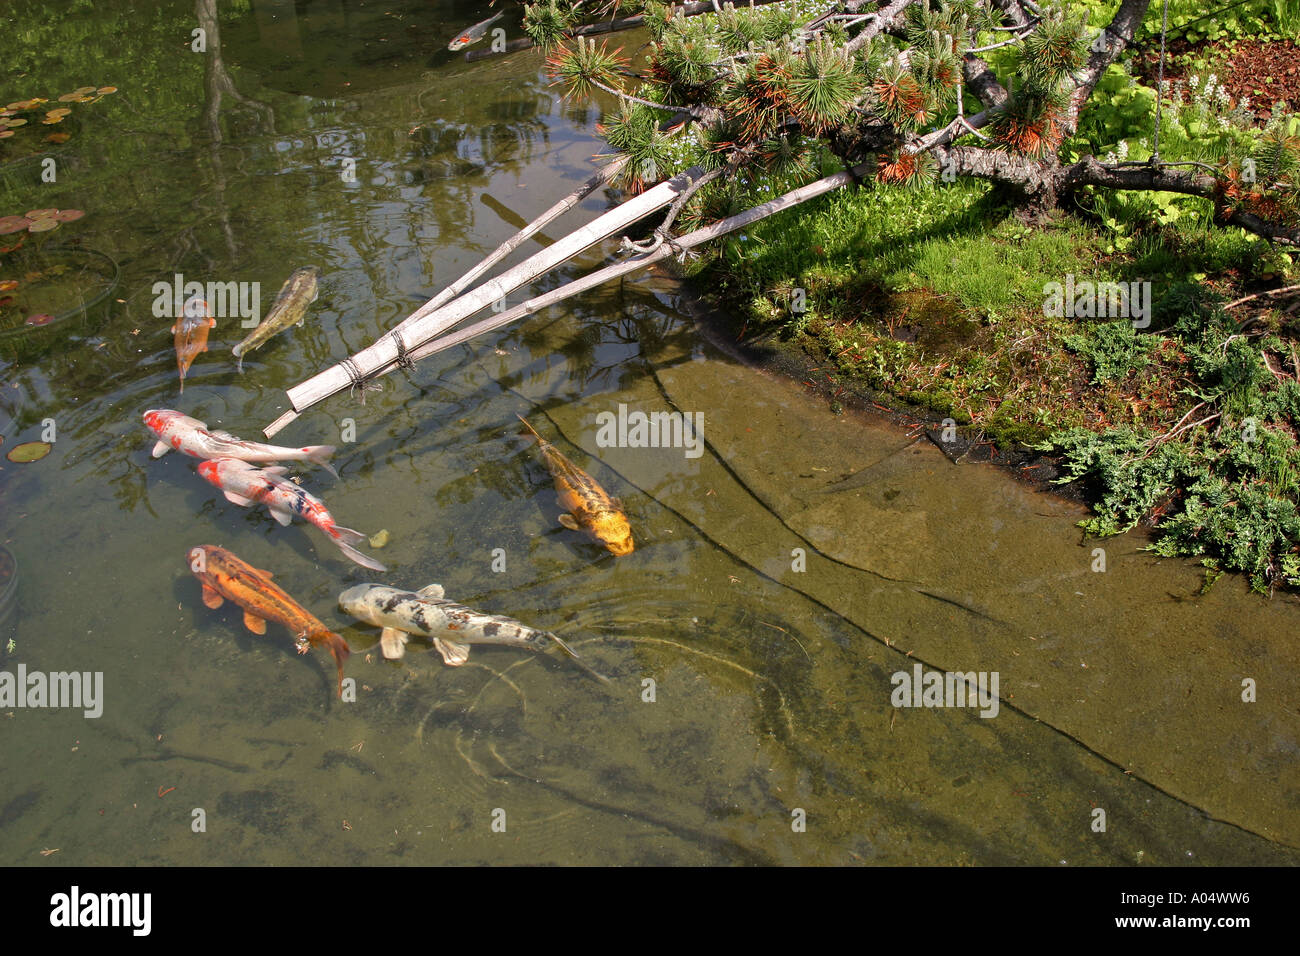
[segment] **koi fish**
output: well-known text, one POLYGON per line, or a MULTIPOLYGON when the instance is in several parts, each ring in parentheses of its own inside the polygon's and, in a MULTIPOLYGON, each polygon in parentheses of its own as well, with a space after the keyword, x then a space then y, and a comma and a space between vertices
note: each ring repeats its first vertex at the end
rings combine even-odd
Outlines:
MULTIPOLYGON (((401 658, 412 633, 429 638, 448 666, 459 666, 468 660, 470 645, 480 644, 518 647, 541 653, 554 644, 580 662, 580 656, 553 633, 535 629, 511 618, 484 613, 445 599, 444 588, 434 583, 414 593, 378 584, 360 584, 346 590, 339 595, 339 605, 348 614, 364 622, 382 627, 380 640, 382 653, 388 659, 401 658)), ((608 684, 608 679, 580 663, 580 667, 608 684)))
POLYGON ((207 302, 196 295, 184 302, 181 315, 170 330, 173 335, 180 380, 180 390, 183 394, 184 382, 188 369, 198 354, 208 350, 207 342, 209 330, 216 325, 216 320, 209 314, 207 302))
POLYGON ((318 296, 317 280, 321 270, 315 266, 307 266, 298 269, 284 282, 270 310, 255 329, 231 350, 237 358, 237 368, 242 374, 242 356, 259 348, 275 335, 295 324, 299 326, 304 325, 306 309, 318 296))
POLYGON ((152 450, 152 457, 157 458, 174 449, 192 457, 205 459, 234 458, 249 462, 307 461, 321 466, 337 479, 337 473, 327 460, 337 449, 333 446, 310 446, 295 449, 242 440, 224 431, 209 431, 204 423, 174 410, 162 409, 143 412, 144 425, 159 438, 152 450))
POLYGON ((298 654, 306 654, 310 646, 323 644, 335 658, 338 674, 338 693, 341 698, 344 662, 351 653, 348 644, 340 635, 331 631, 271 580, 271 572, 255 568, 224 548, 208 545, 192 548, 187 555, 187 564, 201 583, 203 604, 211 609, 219 608, 227 598, 244 609, 243 624, 252 632, 261 635, 266 634, 266 621, 271 620, 283 625, 293 634, 298 654))
POLYGON ((504 11, 497 13, 492 17, 468 28, 451 41, 448 47, 448 51, 455 52, 482 39, 491 25, 504 16, 504 11))
POLYGON ((571 530, 585 532, 617 556, 631 554, 634 549, 633 537, 621 501, 608 495, 596 481, 572 463, 549 442, 542 438, 522 416, 517 416, 537 443, 544 461, 553 476, 557 491, 557 503, 565 512, 557 518, 561 525, 571 530))
POLYGON ((304 518, 329 536, 346 557, 363 566, 380 571, 387 571, 386 567, 355 549, 354 545, 366 540, 366 536, 354 530, 338 526, 321 501, 291 481, 281 477, 288 469, 282 466, 256 468, 242 460, 230 458, 203 461, 198 467, 199 474, 212 484, 221 489, 228 501, 241 506, 249 506, 257 502, 266 505, 272 516, 282 525, 289 525, 294 514, 304 518))

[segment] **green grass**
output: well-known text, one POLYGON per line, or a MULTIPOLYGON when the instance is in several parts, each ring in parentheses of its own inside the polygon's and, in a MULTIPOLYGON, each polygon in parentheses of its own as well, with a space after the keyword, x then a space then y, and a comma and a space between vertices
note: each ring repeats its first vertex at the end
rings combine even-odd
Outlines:
POLYGON ((1300 336, 1300 316, 1251 309, 1225 314, 1222 305, 1253 281, 1296 282, 1291 258, 1237 229, 1219 229, 1190 207, 1170 216, 1167 205, 1138 196, 1106 199, 1043 226, 1025 227, 980 183, 910 189, 843 190, 759 224, 745 236, 730 238, 702 268, 726 302, 740 302, 748 329, 777 332, 805 346, 838 384, 864 385, 975 429, 1000 445, 1030 445, 1059 454, 1068 480, 1082 480, 1095 508, 1084 528, 1098 535, 1120 533, 1142 520, 1157 525, 1156 553, 1200 556, 1209 568, 1244 572, 1256 589, 1300 585, 1300 452, 1296 424, 1300 411, 1300 364, 1292 340, 1300 336), (1140 333, 1126 320, 1045 315, 1044 286, 1070 274, 1087 281, 1151 281, 1151 325, 1140 333), (802 297, 806 310, 791 308, 802 297))

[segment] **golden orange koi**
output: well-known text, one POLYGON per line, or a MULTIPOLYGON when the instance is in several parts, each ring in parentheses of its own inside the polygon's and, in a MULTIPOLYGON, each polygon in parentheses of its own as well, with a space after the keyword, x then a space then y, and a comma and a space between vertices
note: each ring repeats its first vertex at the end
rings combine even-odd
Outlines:
POLYGON ((184 382, 188 369, 198 354, 208 349, 207 342, 209 331, 217 322, 209 313, 206 301, 194 295, 184 303, 181 315, 171 329, 173 334, 180 379, 180 390, 183 394, 184 382))
POLYGON ((557 503, 565 512, 558 517, 559 523, 570 530, 583 531, 606 547, 613 555, 620 556, 630 554, 634 549, 633 537, 621 501, 608 495, 593 478, 573 464, 549 442, 542 438, 523 417, 517 415, 533 438, 537 440, 542 457, 554 479, 557 492, 557 503))
POLYGON ((243 623, 251 631, 262 636, 266 631, 266 621, 271 620, 283 625, 295 635, 295 646, 300 654, 305 654, 310 646, 324 644, 335 658, 338 674, 338 693, 341 698, 343 663, 350 654, 350 648, 341 636, 331 631, 271 580, 272 573, 251 566, 226 549, 209 545, 192 548, 187 555, 187 563, 202 585, 203 602, 209 609, 219 608, 227 598, 244 609, 243 623))

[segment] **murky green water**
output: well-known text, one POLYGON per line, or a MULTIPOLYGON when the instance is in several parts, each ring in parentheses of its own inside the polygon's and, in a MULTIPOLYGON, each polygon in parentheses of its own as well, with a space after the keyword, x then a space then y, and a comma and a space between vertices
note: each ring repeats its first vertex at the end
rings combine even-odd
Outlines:
MULTIPOLYGON (((951 466, 934 448, 855 416, 833 416, 791 384, 742 367, 711 344, 667 278, 611 286, 391 378, 383 391, 328 400, 276 438, 286 444, 341 443, 337 483, 317 468, 295 470, 344 526, 391 533, 382 576, 351 565, 315 529, 230 505, 176 454, 152 461, 140 412, 169 406, 250 439, 286 408, 284 389, 366 345, 590 173, 599 108, 561 103, 532 52, 468 66, 443 50, 454 31, 488 16, 487 7, 421 2, 98 3, 55 15, 33 1, 8 4, 6 102, 110 83, 120 91, 76 110, 51 183, 40 182, 40 157, 0 169, 6 215, 41 206, 87 211, 50 237, 115 263, 113 294, 75 326, 0 364, 0 429, 7 449, 55 425, 54 452, 41 462, 0 467, 0 540, 18 556, 21 589, 2 669, 103 671, 104 715, 21 708, 0 709, 0 861, 65 863, 1296 863, 1298 844, 1296 603, 1251 597, 1233 580, 1194 600, 1195 573, 1147 557, 1138 538, 1109 542, 1105 574, 1075 528, 1075 506, 1027 492, 993 469, 951 466), (381 660, 375 630, 349 624, 333 605, 346 586, 374 579, 413 590, 438 581, 453 599, 555 630, 614 682, 605 688, 561 658, 479 647, 466 667, 450 668, 418 641, 401 663, 381 660), (264 309, 291 270, 307 263, 323 268, 322 289, 304 327, 273 339, 236 374, 228 349, 245 333, 222 318, 179 395, 169 320, 153 316, 153 283, 173 278, 261 283, 264 309), (282 627, 252 636, 232 608, 203 608, 185 552, 219 543, 260 568, 350 641, 357 702, 335 700, 333 662, 320 650, 299 658, 282 627), (638 549, 619 560, 557 524, 552 483, 517 431, 521 413, 628 504, 638 549), (987 720, 970 708, 899 710, 890 705, 891 674, 929 668, 1001 673, 999 715, 987 720), (619 406, 704 412, 707 450, 597 448, 594 416, 619 406), (1244 677, 1259 685, 1256 704, 1240 700, 1244 677), (209 50, 191 52, 191 30, 203 27, 209 50)), ((614 200, 602 194, 582 207, 588 217, 614 200)))

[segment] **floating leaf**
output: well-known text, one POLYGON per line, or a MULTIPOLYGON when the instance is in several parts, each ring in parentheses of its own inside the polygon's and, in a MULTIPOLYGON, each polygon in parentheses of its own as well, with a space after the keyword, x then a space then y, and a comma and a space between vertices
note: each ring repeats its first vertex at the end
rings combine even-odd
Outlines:
POLYGON ((97 92, 101 95, 106 95, 117 92, 118 88, 111 86, 105 86, 98 89, 97 92))
POLYGON ((27 121, 28 120, 16 117, 10 117, 4 121, 8 127, 12 128, 28 124, 27 121))
POLYGON ((28 228, 28 232, 33 233, 38 233, 52 230, 58 227, 60 224, 58 220, 53 217, 39 218, 32 222, 28 228))
POLYGON ((53 320, 54 316, 50 314, 43 314, 35 314, 30 316, 25 320, 25 324, 32 326, 43 326, 53 320))
POLYGON ((0 292, 9 292, 18 288, 20 284, 17 280, 0 280, 0 292))
POLYGON ((81 94, 75 92, 62 95, 58 99, 59 102, 70 102, 77 101, 81 95, 81 94))
POLYGON ((27 229, 31 222, 29 218, 22 216, 8 216, 0 219, 0 235, 5 235, 27 229))
POLYGON ((29 463, 37 461, 47 456, 52 448, 50 443, 37 441, 24 443, 14 447, 7 455, 8 460, 15 463, 29 463))
POLYGON ((58 116, 65 116, 73 112, 68 108, 56 108, 47 111, 46 115, 51 117, 58 116))
POLYGON ((34 98, 28 100, 11 103, 6 106, 6 110, 20 111, 29 109, 46 100, 34 98))
POLYGON ((0 139, 12 137, 14 134, 13 130, 5 129, 0 131, 0 139))
POLYGON ((77 220, 81 218, 85 215, 84 211, 72 209, 58 210, 52 217, 60 222, 69 222, 77 220))
POLYGON ((70 134, 65 132, 60 132, 58 133, 53 133, 45 137, 46 141, 57 144, 65 143, 70 138, 70 134))
POLYGON ((53 125, 62 122, 64 118, 63 116, 52 117, 48 115, 41 121, 43 125, 53 125))
POLYGON ((96 91, 96 88, 92 86, 84 86, 76 89, 74 92, 82 95, 96 91))
POLYGON ((57 208, 52 207, 28 211, 25 215, 28 219, 33 220, 44 218, 52 217, 58 212, 57 208))

